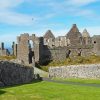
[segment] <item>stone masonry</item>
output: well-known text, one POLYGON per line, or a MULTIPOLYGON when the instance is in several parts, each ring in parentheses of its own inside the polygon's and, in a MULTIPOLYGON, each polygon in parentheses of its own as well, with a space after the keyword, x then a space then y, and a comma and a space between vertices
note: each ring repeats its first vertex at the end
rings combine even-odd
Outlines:
MULTIPOLYGON (((39 60, 39 38, 37 38, 34 34, 31 36, 30 37, 28 33, 23 33, 25 34, 21 34, 21 36, 17 37, 18 44, 17 45, 17 52, 16 56, 17 54, 17 59, 21 60, 23 64, 29 64, 29 56, 28 58, 29 54, 29 49, 33 49, 31 50, 34 51, 35 57, 35 61, 38 62, 39 60), (32 44, 30 44, 30 41, 32 41, 32 44)), ((16 53, 16 50, 15 51, 16 53)))
POLYGON ((28 33, 21 34, 17 39, 17 44, 13 44, 13 54, 18 57, 16 58, 22 61, 22 63, 27 64, 29 63, 28 58, 29 51, 30 47, 34 52, 35 56, 35 62, 44 62, 48 60, 62 60, 66 59, 66 54, 69 49, 71 51, 70 56, 77 56, 80 48, 81 50, 81 55, 83 56, 87 56, 95 54, 96 55, 100 55, 100 35, 91 37, 86 29, 84 29, 82 33, 79 30, 76 24, 73 24, 72 27, 66 35, 64 36, 55 37, 51 31, 52 30, 48 30, 43 37, 38 37, 34 35, 36 34, 32 34, 30 37, 28 33), (32 44, 30 44, 30 41, 32 41, 32 44))
POLYGON ((22 65, 10 62, 4 61, 0 61, 0 82, 2 82, 2 85, 5 86, 19 84, 27 83, 31 82, 34 78, 34 72, 32 71, 34 71, 32 67, 29 67, 22 65))
POLYGON ((50 67, 49 70, 49 75, 50 77, 59 78, 84 78, 88 79, 86 78, 93 79, 100 79, 100 64, 92 64, 90 65, 72 65, 68 66, 56 67, 50 67))
POLYGON ((100 55, 100 35, 94 35, 92 38, 93 48, 93 52, 98 55, 100 55))

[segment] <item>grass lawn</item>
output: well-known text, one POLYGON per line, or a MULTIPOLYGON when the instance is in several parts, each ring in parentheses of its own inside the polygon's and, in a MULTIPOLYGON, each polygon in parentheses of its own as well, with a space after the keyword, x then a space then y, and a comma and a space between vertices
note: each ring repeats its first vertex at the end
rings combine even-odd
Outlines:
POLYGON ((17 86, 12 87, 0 88, 0 100, 100 100, 100 87, 81 86, 77 85, 63 84, 56 83, 50 82, 42 81, 40 82, 34 82, 30 84, 28 84, 17 86))

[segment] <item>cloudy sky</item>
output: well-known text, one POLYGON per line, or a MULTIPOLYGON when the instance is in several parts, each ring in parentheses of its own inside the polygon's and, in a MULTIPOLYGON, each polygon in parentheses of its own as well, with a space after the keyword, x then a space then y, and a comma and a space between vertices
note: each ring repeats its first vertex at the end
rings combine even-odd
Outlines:
POLYGON ((38 36, 42 36, 49 28, 53 32, 55 36, 61 35, 65 35, 68 32, 72 25, 76 23, 81 33, 85 27, 86 28, 90 34, 91 36, 96 35, 100 35, 100 0, 0 0, 0 43, 1 41, 6 43, 6 45, 11 44, 11 42, 16 40, 16 36, 17 36, 23 33, 35 34, 38 36))

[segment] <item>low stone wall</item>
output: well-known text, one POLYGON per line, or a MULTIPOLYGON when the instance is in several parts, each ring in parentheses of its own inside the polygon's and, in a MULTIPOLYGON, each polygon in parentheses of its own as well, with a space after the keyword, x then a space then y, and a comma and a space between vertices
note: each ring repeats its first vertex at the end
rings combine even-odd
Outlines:
POLYGON ((3 83, 1 84, 5 86, 18 84, 27 83, 32 81, 34 77, 33 72, 33 68, 29 67, 26 67, 23 65, 18 64, 5 61, 0 61, 0 82, 3 83))
POLYGON ((90 65, 72 65, 68 66, 56 67, 50 67, 49 70, 49 75, 50 77, 61 78, 83 78, 96 79, 100 79, 100 64, 92 64, 90 65))

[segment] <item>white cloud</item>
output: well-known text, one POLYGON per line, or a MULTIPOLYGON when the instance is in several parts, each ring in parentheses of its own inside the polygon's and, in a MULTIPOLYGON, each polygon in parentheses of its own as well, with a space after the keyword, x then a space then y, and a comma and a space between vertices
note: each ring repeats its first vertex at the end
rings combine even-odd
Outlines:
POLYGON ((3 23, 15 25, 20 25, 18 26, 22 25, 24 26, 27 25, 31 25, 32 24, 32 20, 33 16, 22 14, 14 12, 6 11, 4 12, 0 12, 0 22, 3 23))
POLYGON ((19 5, 24 2, 26 1, 24 0, 0 0, 0 10, 3 9, 7 9, 15 7, 19 5))
POLYGON ((29 0, 0 0, 0 22, 14 25, 31 25, 33 24, 32 19, 32 18, 36 19, 33 21, 43 21, 54 17, 57 16, 62 15, 60 14, 65 13, 66 16, 66 14, 68 15, 72 15, 74 14, 76 16, 90 17, 95 15, 95 12, 91 9, 82 9, 79 7, 92 3, 99 1, 97 0, 65 0, 61 2, 57 2, 54 0, 55 1, 49 0, 35 0, 37 1, 29 0), (46 13, 43 15, 45 17, 41 17, 41 15, 38 16, 38 18, 32 15, 25 14, 19 13, 13 10, 13 8, 18 7, 20 4, 27 3, 25 2, 33 4, 30 6, 35 5, 40 5, 38 6, 42 5, 43 7, 45 6, 51 9, 50 12, 46 13))
POLYGON ((88 18, 94 18, 92 17, 90 16, 95 16, 96 14, 94 10, 90 8, 86 8, 83 6, 86 6, 92 3, 99 2, 100 2, 99 0, 66 0, 59 2, 61 1, 57 2, 55 0, 51 1, 53 0, 46 0, 48 1, 44 0, 37 0, 37 1, 39 4, 40 5, 44 7, 44 6, 49 8, 50 10, 51 8, 51 13, 55 13, 55 16, 62 15, 60 14, 68 15, 72 15, 70 16, 75 15, 76 16, 87 17, 88 15, 88 18))
POLYGON ((83 6, 99 1, 97 0, 69 0, 68 3, 69 5, 78 6, 83 6))
POLYGON ((13 8, 17 7, 21 4, 25 2, 27 2, 27 0, 1 0, 0 3, 0 23, 4 23, 9 24, 21 26, 21 25, 25 26, 26 25, 32 25, 33 21, 32 23, 32 18, 35 16, 26 14, 19 13, 15 11, 13 11, 13 8))

